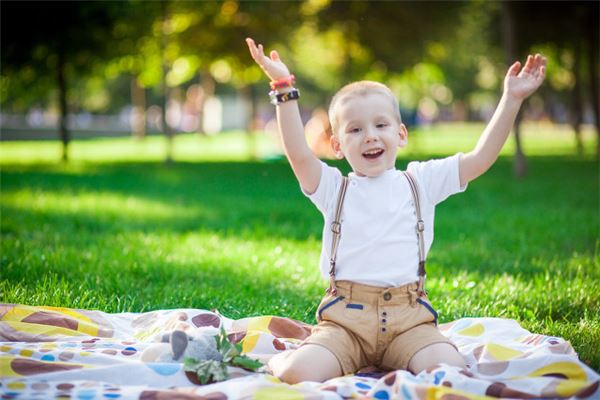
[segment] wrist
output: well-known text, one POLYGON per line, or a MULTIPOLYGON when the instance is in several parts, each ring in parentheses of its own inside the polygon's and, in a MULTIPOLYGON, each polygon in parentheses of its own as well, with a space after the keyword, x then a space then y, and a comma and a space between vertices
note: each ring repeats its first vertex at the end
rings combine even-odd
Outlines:
POLYGON ((279 105, 286 102, 299 99, 300 95, 299 91, 295 88, 291 88, 288 92, 281 92, 273 90, 269 93, 270 100, 271 104, 275 105, 279 105))
POLYGON ((270 86, 271 90, 275 91, 280 92, 285 89, 293 89, 295 84, 295 77, 293 74, 289 74, 284 76, 277 79, 275 79, 270 82, 270 86))
POLYGON ((501 101, 505 103, 519 107, 520 107, 525 99, 517 96, 507 91, 504 91, 502 95, 501 101))

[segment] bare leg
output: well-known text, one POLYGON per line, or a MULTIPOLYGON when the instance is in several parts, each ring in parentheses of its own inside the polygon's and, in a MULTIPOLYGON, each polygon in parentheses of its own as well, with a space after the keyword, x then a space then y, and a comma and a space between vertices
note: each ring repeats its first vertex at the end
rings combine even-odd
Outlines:
POLYGON ((411 359, 408 365, 408 369, 415 375, 431 366, 442 363, 457 366, 464 368, 466 367, 463 357, 460 354, 453 346, 447 343, 434 343, 418 351, 411 359))
POLYGON ((278 354, 272 357, 268 365, 274 376, 289 384, 293 384, 304 381, 311 381, 322 382, 335 377, 341 376, 342 372, 340 364, 334 354, 322 346, 307 344, 295 350, 289 350, 278 354))

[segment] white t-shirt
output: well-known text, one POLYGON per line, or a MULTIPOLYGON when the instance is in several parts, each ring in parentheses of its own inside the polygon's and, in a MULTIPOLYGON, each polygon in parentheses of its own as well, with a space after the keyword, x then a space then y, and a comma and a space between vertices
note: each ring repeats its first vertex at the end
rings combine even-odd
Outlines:
MULTIPOLYGON (((408 181, 401 171, 390 169, 376 177, 361 177, 351 172, 341 216, 341 236, 337 254, 336 269, 336 280, 348 280, 364 284, 382 287, 400 286, 418 280, 418 241, 415 228, 417 219, 412 195, 408 181)), ((464 191, 467 187, 460 188, 459 171, 460 153, 448 158, 409 163, 407 170, 412 173, 418 184, 422 218, 425 224, 424 238, 426 255, 433 241, 435 205, 455 193, 464 191)), ((306 194, 324 216, 324 224, 320 265, 323 276, 328 279, 332 235, 330 227, 334 217, 337 198, 343 175, 339 170, 322 163, 321 177, 317 190, 311 195, 306 194)))

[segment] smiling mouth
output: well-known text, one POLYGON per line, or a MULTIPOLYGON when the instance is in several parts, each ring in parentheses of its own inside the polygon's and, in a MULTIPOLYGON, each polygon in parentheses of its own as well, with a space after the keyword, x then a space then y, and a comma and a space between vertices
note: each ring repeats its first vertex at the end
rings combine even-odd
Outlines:
POLYGON ((381 156, 384 152, 384 150, 382 149, 378 149, 374 150, 370 150, 363 153, 362 152, 363 157, 367 158, 368 159, 376 159, 381 156))

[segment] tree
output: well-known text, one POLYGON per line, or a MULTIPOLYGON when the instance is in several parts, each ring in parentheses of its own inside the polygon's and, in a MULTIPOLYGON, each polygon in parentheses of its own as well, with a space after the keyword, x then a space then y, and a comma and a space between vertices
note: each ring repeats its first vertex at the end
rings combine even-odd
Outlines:
POLYGON ((32 87, 37 95, 43 95, 53 88, 58 90, 59 123, 58 130, 63 146, 63 160, 68 160, 68 145, 71 137, 67 127, 67 119, 69 103, 69 89, 73 81, 91 73, 95 64, 101 62, 116 51, 111 39, 111 25, 123 4, 116 3, 81 2, 3 2, 2 7, 1 23, 2 46, 1 60, 3 81, 7 82, 9 92, 20 94, 32 87), (18 86, 22 84, 28 84, 27 88, 18 86))
POLYGON ((600 33, 598 19, 600 7, 598 2, 577 1, 563 2, 546 2, 524 1, 522 2, 508 2, 504 5, 510 17, 513 31, 511 34, 514 39, 514 56, 522 57, 536 46, 552 43, 560 50, 566 50, 575 57, 573 76, 576 81, 571 87, 572 93, 571 107, 579 109, 570 111, 576 120, 580 118, 576 115, 581 112, 583 92, 584 86, 589 86, 589 93, 595 118, 595 123, 597 135, 597 155, 600 159, 600 100, 598 76, 600 72, 598 61, 598 49, 600 45, 600 33), (580 85, 583 79, 588 79, 589 85, 580 85))

